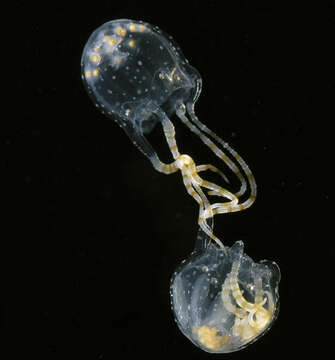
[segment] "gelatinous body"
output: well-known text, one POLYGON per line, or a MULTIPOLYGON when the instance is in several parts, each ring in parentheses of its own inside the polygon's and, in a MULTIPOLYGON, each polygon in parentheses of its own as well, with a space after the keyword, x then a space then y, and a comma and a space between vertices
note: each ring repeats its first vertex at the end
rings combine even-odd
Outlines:
POLYGON ((181 264, 180 268, 173 275, 171 285, 171 301, 177 324, 182 332, 195 344, 207 352, 222 353, 237 351, 253 342, 267 331, 271 326, 278 312, 279 307, 278 286, 280 278, 279 267, 273 262, 262 261, 257 264, 248 256, 244 252, 243 242, 237 242, 225 252, 214 243, 205 243, 207 236, 199 232, 198 241, 205 244, 193 253, 191 257, 181 264))
POLYGON ((116 120, 125 131, 136 146, 150 159, 155 152, 144 137, 143 133, 150 132, 159 119, 159 113, 163 110, 169 117, 175 110, 177 101, 183 103, 195 101, 201 85, 200 77, 196 70, 190 66, 178 47, 157 28, 147 23, 124 19, 107 22, 92 33, 84 49, 81 65, 84 83, 96 106, 100 108, 102 112, 116 120))
POLYGON ((225 142, 199 121, 194 112, 194 105, 200 93, 202 81, 196 69, 189 65, 178 46, 158 28, 143 22, 124 19, 107 22, 92 33, 84 49, 81 62, 82 76, 86 88, 95 105, 106 115, 115 119, 126 132, 135 145, 147 156, 157 170, 166 174, 170 174, 180 170, 187 192, 199 203, 199 215, 198 222, 203 231, 222 247, 221 241, 213 234, 210 222, 214 215, 243 210, 251 206, 256 197, 256 185, 253 175, 244 160, 225 142), (200 178, 199 173, 208 170, 219 173, 227 183, 227 179, 223 173, 212 165, 208 164, 197 166, 191 156, 180 153, 175 137, 175 129, 169 118, 170 114, 176 114, 185 125, 193 132, 228 166, 241 182, 241 189, 234 194, 222 187, 200 178), (157 122, 161 123, 165 137, 174 160, 169 164, 163 163, 146 139, 144 134, 151 131, 157 122), (225 202, 211 204, 202 188, 209 190, 208 194, 223 197, 225 202), (238 201, 246 191, 249 183, 250 196, 242 202, 238 201))

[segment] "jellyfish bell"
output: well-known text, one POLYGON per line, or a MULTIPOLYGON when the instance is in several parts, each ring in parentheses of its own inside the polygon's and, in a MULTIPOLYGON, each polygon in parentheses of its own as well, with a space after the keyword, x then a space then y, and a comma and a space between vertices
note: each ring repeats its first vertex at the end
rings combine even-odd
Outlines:
POLYGON ((198 97, 201 89, 201 78, 197 70, 190 65, 183 55, 180 49, 171 38, 164 34, 159 28, 144 22, 125 19, 113 20, 102 25, 91 34, 85 46, 81 61, 82 76, 85 87, 94 103, 106 115, 116 120, 135 144, 150 159, 154 151, 144 138, 143 134, 151 132, 155 125, 165 116, 169 117, 173 115, 181 104, 194 103, 198 97))
POLYGON ((279 268, 274 262, 264 261, 257 263, 244 253, 244 246, 242 241, 238 241, 225 252, 209 239, 200 229, 199 231, 195 250, 187 260, 182 263, 172 276, 170 291, 172 308, 178 326, 184 335, 197 346, 208 352, 215 353, 227 353, 237 351, 252 343, 265 334, 271 327, 278 314, 279 308, 278 286, 280 279, 280 273, 279 268))

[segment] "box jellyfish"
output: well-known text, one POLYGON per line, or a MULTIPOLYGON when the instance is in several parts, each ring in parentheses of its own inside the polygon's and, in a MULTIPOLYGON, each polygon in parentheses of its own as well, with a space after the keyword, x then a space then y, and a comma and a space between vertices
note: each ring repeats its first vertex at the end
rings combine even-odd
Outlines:
POLYGON ((177 45, 159 29, 145 22, 123 19, 107 22, 92 33, 84 49, 81 62, 82 76, 85 87, 94 103, 103 113, 117 121, 140 151, 148 157, 157 170, 166 174, 170 174, 180 170, 186 190, 199 203, 199 215, 198 222, 203 231, 222 247, 221 241, 213 234, 212 229, 207 220, 217 214, 242 210, 248 208, 256 199, 256 185, 253 175, 244 160, 226 143, 199 121, 194 112, 194 105, 200 93, 202 81, 199 72, 188 63, 177 45), (203 141, 236 175, 242 184, 240 190, 235 194, 222 187, 200 177, 199 173, 208 170, 218 173, 227 181, 226 175, 210 164, 197 165, 189 154, 181 154, 175 138, 175 130, 170 118, 173 114, 177 115, 183 123, 203 141), (173 158, 172 162, 168 164, 163 163, 146 139, 145 134, 150 132, 158 122, 160 123, 173 158), (211 205, 203 189, 209 190, 208 195, 222 196, 226 201, 211 205), (241 203, 239 199, 247 189, 247 181, 250 189, 249 197, 241 203))
POLYGON ((177 324, 184 335, 203 350, 215 353, 227 353, 239 350, 258 339, 270 328, 277 315, 279 307, 278 286, 280 278, 280 272, 278 267, 274 262, 264 261, 256 263, 244 253, 244 246, 242 241, 237 242, 225 252, 215 244, 207 241, 207 236, 199 230, 196 248, 189 259, 183 262, 173 275, 171 283, 171 302, 177 324))
POLYGON ((201 91, 202 81, 198 71, 190 65, 173 39, 158 28, 142 21, 121 19, 107 22, 93 32, 86 43, 81 60, 82 76, 85 88, 96 106, 107 116, 115 120, 124 130, 136 147, 149 159, 156 170, 165 174, 169 174, 180 171, 186 191, 195 199, 199 206, 198 222, 202 236, 209 240, 201 253, 197 252, 174 275, 171 289, 173 309, 180 329, 195 344, 209 352, 228 352, 240 349, 255 340, 267 330, 275 317, 277 305, 277 287, 275 281, 271 286, 272 272, 268 265, 255 263, 243 253, 243 247, 240 242, 228 249, 213 232, 213 219, 214 215, 245 210, 255 202, 257 189, 254 176, 241 156, 197 118, 194 107, 201 91), (227 189, 228 179, 222 171, 210 164, 197 164, 189 154, 181 153, 175 137, 175 129, 171 119, 174 115, 192 132, 227 166, 240 182, 240 189, 234 193, 227 189), (161 127, 172 156, 170 163, 162 162, 153 148, 145 137, 158 123, 161 127), (201 175, 207 170, 221 175, 225 187, 206 180, 201 175), (209 282, 207 290, 205 274, 199 272, 205 265, 218 283, 209 282), (210 203, 209 196, 221 197, 222 202, 210 203))

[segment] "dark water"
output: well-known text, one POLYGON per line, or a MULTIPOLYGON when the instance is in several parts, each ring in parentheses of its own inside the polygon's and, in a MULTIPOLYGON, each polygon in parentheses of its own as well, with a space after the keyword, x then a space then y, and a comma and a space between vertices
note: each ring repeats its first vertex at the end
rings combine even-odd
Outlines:
MULTIPOLYGON (((9 79, 3 104, 0 162, 1 169, 2 243, 3 270, 2 293, 3 321, 9 353, 3 359, 17 359, 40 355, 45 359, 122 359, 128 356, 204 359, 213 356, 198 349, 179 332, 170 309, 169 288, 170 277, 181 261, 189 256, 196 240, 198 205, 186 194, 180 174, 165 176, 155 171, 148 160, 134 147, 120 128, 97 111, 86 94, 80 78, 80 59, 82 50, 91 32, 103 23, 115 18, 133 18, 157 25, 177 41, 189 61, 203 77, 203 90, 196 107, 198 117, 243 156, 255 175, 259 193, 255 204, 248 211, 215 217, 215 232, 228 246, 240 239, 244 241, 246 253, 257 261, 265 258, 279 263, 282 275, 280 289, 281 309, 276 324, 263 338, 241 352, 230 355, 239 358, 282 356, 307 351, 323 352, 330 338, 326 329, 332 313, 332 264, 334 253, 332 218, 333 154, 333 133, 335 72, 334 68, 335 2, 299 1, 272 3, 263 1, 168 3, 157 5, 130 1, 83 4, 27 4, 17 1, 7 5, 4 17, 7 30, 3 37, 4 77, 9 79)), ((182 124, 176 124, 177 140, 184 152, 190 153, 198 163, 212 162, 222 166, 182 124)), ((170 159, 161 133, 158 127, 149 138, 164 160, 170 159)))

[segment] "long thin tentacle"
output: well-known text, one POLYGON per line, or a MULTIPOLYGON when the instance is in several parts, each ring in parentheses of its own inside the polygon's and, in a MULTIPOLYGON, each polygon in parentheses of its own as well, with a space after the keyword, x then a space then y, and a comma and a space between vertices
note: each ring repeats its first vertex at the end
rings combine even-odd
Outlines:
POLYGON ((229 180, 224 173, 212 165, 211 164, 208 164, 204 165, 198 165, 196 168, 196 169, 198 173, 203 171, 210 170, 214 172, 219 174, 225 181, 227 183, 229 183, 229 180))
MULTIPOLYGON (((214 139, 225 149, 232 155, 243 170, 247 177, 249 182, 251 195, 254 199, 252 200, 254 201, 256 197, 257 189, 256 182, 249 167, 240 155, 233 149, 229 145, 229 144, 222 139, 211 130, 207 126, 200 122, 194 111, 194 104, 188 103, 187 108, 188 112, 193 122, 204 132, 209 135, 214 139)), ((239 197, 245 192, 242 189, 243 185, 240 190, 236 195, 239 197)))
POLYGON ((246 191, 247 187, 246 181, 239 168, 235 164, 222 150, 218 148, 212 140, 211 140, 204 134, 186 117, 185 112, 185 107, 181 106, 176 110, 177 115, 188 128, 200 138, 202 142, 212 150, 214 154, 222 160, 231 170, 237 177, 241 183, 241 187, 239 191, 236 195, 239 197, 246 191))
MULTIPOLYGON (((199 171, 211 170, 220 174, 225 179, 224 174, 212 165, 200 165, 198 168, 191 157, 185 154, 181 155, 178 148, 175 137, 175 130, 174 126, 170 120, 162 110, 158 109, 157 113, 161 118, 161 122, 166 139, 170 150, 175 161, 170 164, 163 164, 159 159, 154 162, 153 163, 156 169, 167 174, 175 172, 179 169, 181 170, 184 184, 188 193, 198 202, 200 208, 198 221, 199 225, 206 234, 218 244, 221 248, 225 249, 222 243, 213 233, 212 225, 208 226, 207 219, 213 220, 215 213, 223 212, 224 208, 226 213, 230 209, 235 209, 239 206, 242 207, 238 203, 238 197, 227 190, 213 183, 202 179, 198 174, 199 171), (215 195, 224 197, 231 201, 223 203, 218 207, 214 207, 209 202, 202 190, 201 186, 210 190, 209 195, 215 195)), ((241 179, 245 181, 243 177, 236 166, 227 156, 222 153, 228 160, 232 168, 237 168, 236 172, 241 175, 241 179)), ((190 124, 192 128, 196 128, 194 125, 190 124)))

